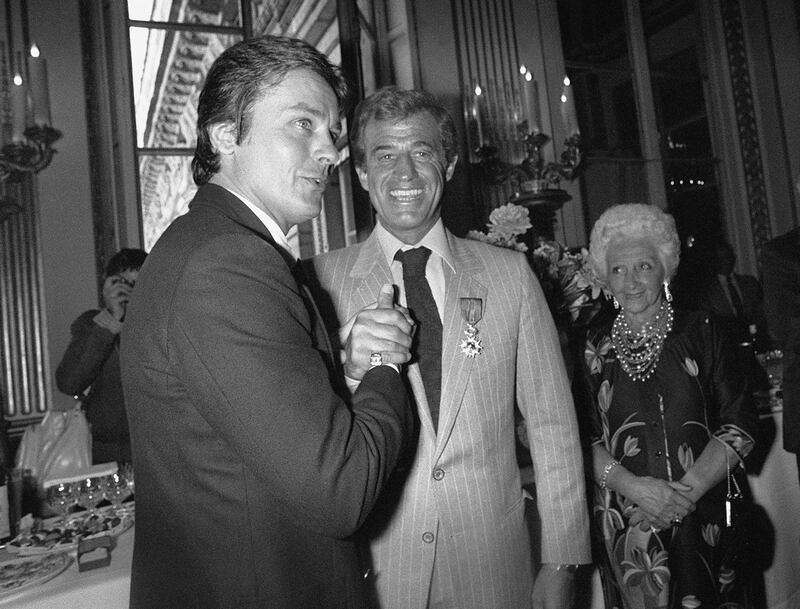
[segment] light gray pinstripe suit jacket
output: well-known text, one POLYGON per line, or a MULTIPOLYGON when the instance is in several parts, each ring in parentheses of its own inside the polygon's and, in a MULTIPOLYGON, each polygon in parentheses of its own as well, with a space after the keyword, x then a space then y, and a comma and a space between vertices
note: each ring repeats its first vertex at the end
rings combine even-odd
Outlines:
MULTIPOLYGON (((462 609, 512 609, 529 607, 533 580, 530 543, 524 519, 524 503, 515 451, 514 410, 515 396, 528 425, 541 522, 542 561, 553 563, 587 563, 590 559, 582 463, 575 413, 555 328, 539 284, 522 254, 476 241, 446 235, 454 257, 455 273, 445 264, 445 312, 443 321, 442 390, 438 436, 434 431, 418 366, 409 366, 408 377, 417 405, 421 428, 413 461, 385 490, 367 528, 375 585, 382 609, 424 609, 435 563, 453 581, 453 606, 462 609), (459 303, 460 296, 483 300, 483 319, 477 324, 484 352, 470 359, 459 349, 465 326, 459 303)), ((382 283, 392 283, 391 273, 374 232, 365 242, 312 259, 321 288, 327 292, 341 324, 374 300, 382 283)))

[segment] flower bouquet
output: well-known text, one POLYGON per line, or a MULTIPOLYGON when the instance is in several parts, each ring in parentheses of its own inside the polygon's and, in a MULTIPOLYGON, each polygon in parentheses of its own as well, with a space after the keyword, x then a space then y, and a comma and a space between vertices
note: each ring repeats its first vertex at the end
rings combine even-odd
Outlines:
POLYGON ((585 248, 575 251, 556 241, 540 241, 532 252, 520 239, 532 227, 528 209, 520 205, 510 203, 498 207, 491 212, 486 232, 473 230, 468 232, 467 237, 525 253, 543 289, 556 325, 561 329, 587 324, 603 306, 599 297, 601 290, 587 263, 588 253, 585 248))
POLYGON ((601 309, 602 304, 599 298, 601 289, 587 263, 589 253, 584 247, 577 251, 571 250, 557 241, 542 241, 532 252, 532 266, 541 284, 558 327, 586 325, 601 309))

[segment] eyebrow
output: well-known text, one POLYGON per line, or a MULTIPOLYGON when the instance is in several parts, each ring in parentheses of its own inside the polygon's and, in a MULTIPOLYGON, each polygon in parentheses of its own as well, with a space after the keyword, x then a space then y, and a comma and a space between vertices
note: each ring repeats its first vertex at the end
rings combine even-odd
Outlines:
POLYGON ((302 101, 292 105, 287 109, 290 111, 294 111, 301 110, 307 112, 312 115, 318 117, 324 117, 324 112, 318 108, 312 106, 305 102, 302 101))
MULTIPOLYGON (((399 146, 395 141, 391 143, 381 143, 371 148, 370 151, 371 153, 380 152, 386 150, 391 150, 399 146)), ((435 145, 425 140, 418 140, 411 142, 411 148, 421 147, 425 147, 431 149, 435 149, 435 145)))

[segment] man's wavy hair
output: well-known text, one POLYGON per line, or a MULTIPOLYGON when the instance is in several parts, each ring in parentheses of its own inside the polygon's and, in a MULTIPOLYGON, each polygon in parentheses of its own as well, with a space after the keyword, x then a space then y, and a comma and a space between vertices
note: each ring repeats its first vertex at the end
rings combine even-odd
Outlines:
POLYGON ((364 168, 366 153, 364 146, 364 131, 371 120, 386 121, 400 121, 419 113, 428 112, 438 124, 442 147, 448 164, 457 156, 457 147, 455 125, 449 112, 432 94, 419 90, 404 90, 394 86, 388 86, 380 89, 360 102, 356 108, 350 135, 351 150, 356 168, 364 168))
POLYGON ((665 273, 665 280, 669 281, 675 274, 680 260, 680 241, 673 217, 654 205, 636 203, 616 204, 606 210, 595 223, 591 232, 589 251, 591 269, 603 286, 607 286, 608 278, 606 257, 609 244, 613 241, 626 241, 647 239, 656 249, 665 273))
POLYGON ((224 51, 214 62, 209 70, 199 98, 197 113, 197 141, 192 167, 194 181, 198 186, 206 183, 220 170, 220 159, 210 140, 209 130, 214 124, 230 122, 235 125, 238 145, 247 137, 251 124, 253 107, 269 89, 280 84, 289 72, 299 69, 307 69, 318 75, 330 86, 337 98, 340 116, 345 112, 349 92, 347 84, 339 68, 331 64, 323 54, 302 40, 275 36, 262 36, 241 41, 224 51))

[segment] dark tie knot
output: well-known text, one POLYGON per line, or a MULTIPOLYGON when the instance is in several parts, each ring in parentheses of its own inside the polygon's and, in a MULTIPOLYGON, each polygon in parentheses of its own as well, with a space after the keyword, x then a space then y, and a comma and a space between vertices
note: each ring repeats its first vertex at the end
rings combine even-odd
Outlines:
POLYGON ((419 247, 403 251, 399 249, 395 255, 395 259, 401 262, 403 266, 403 273, 404 277, 424 277, 427 261, 432 251, 426 247, 419 247))

